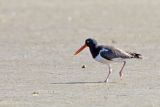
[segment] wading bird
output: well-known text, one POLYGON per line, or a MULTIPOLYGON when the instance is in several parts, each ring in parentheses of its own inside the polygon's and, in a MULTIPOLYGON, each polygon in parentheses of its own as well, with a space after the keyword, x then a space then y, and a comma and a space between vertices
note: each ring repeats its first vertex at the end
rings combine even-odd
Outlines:
POLYGON ((103 64, 107 64, 109 68, 109 72, 104 82, 108 82, 109 77, 112 71, 111 64, 113 62, 123 62, 123 65, 121 69, 120 70, 119 74, 121 79, 122 79, 123 75, 123 69, 126 64, 126 60, 129 59, 135 58, 140 59, 142 59, 141 54, 135 53, 124 51, 118 48, 116 48, 112 46, 108 46, 98 45, 96 40, 92 39, 93 38, 89 38, 85 40, 85 44, 79 49, 76 51, 74 55, 76 55, 81 52, 84 48, 89 47, 91 53, 93 58, 97 61, 103 63, 103 64))

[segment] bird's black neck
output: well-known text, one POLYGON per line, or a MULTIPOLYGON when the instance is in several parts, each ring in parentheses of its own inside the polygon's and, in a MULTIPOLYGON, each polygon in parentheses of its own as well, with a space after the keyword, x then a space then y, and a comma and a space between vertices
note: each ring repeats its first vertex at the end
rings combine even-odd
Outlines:
POLYGON ((98 46, 93 46, 89 47, 89 48, 93 58, 94 58, 99 54, 100 48, 99 50, 98 46))

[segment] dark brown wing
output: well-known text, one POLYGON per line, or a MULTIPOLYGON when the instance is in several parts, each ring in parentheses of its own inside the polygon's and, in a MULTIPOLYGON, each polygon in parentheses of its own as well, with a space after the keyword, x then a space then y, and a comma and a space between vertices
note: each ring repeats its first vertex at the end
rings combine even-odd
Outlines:
POLYGON ((100 55, 104 58, 110 60, 111 60, 115 58, 123 58, 124 59, 133 57, 130 55, 130 54, 120 49, 112 47, 113 46, 102 46, 102 50, 100 51, 100 55))

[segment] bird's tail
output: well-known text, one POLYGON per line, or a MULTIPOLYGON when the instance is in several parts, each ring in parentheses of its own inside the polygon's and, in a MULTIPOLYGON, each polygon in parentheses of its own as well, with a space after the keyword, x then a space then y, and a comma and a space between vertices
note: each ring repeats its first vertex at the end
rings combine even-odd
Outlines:
POLYGON ((130 58, 133 58, 142 59, 142 55, 141 54, 128 52, 132 57, 130 58))

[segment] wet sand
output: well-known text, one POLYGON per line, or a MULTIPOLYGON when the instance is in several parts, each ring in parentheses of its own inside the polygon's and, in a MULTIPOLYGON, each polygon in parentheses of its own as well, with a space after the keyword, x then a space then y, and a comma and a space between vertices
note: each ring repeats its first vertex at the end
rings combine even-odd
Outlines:
POLYGON ((59 0, 0 0, 0 80, 0 107, 159 107, 160 105, 160 51, 160 1, 156 0, 151 1, 147 0, 133 0, 135 1, 122 0, 59 0), (89 37, 94 38, 101 44, 112 45, 127 50, 141 53, 145 59, 141 60, 134 60, 128 61, 124 71, 124 76, 123 80, 120 80, 118 73, 122 64, 118 63, 113 64, 113 72, 108 83, 103 83, 104 80, 108 72, 107 66, 99 63, 93 60, 88 49, 84 51, 78 56, 74 56, 73 53, 83 44, 85 39, 89 37), (81 69, 82 65, 86 65, 86 69, 81 69))

